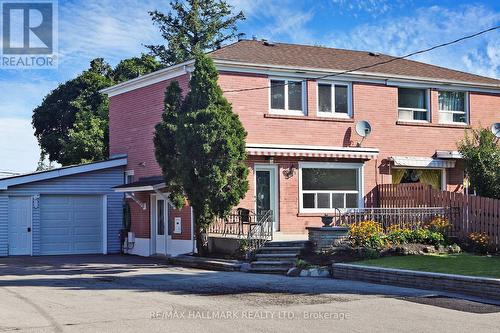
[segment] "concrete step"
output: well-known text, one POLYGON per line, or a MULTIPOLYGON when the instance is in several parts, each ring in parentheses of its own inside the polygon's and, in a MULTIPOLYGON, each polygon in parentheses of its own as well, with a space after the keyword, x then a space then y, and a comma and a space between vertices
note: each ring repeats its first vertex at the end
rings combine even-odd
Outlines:
POLYGON ((234 260, 228 260, 211 258, 191 256, 189 255, 179 255, 179 256, 167 258, 167 262, 170 264, 186 267, 205 269, 211 270, 224 271, 239 271, 242 264, 241 262, 234 260))
POLYGON ((309 241, 304 241, 306 240, 302 241, 271 241, 266 243, 265 246, 268 247, 300 247, 305 248, 309 246, 310 245, 309 241))
POLYGON ((264 267, 290 267, 294 265, 294 263, 289 261, 255 261, 251 262, 251 268, 264 267))
POLYGON ((265 247, 261 247, 261 248, 257 250, 257 253, 298 253, 305 248, 298 246, 288 246, 270 247, 266 245, 265 247))
POLYGON ((255 255, 255 257, 259 260, 267 260, 272 261, 270 260, 285 261, 289 260, 291 261, 295 261, 299 254, 295 253, 274 253, 268 254, 264 253, 260 253, 255 255))
POLYGON ((249 271, 249 272, 254 273, 273 274, 279 274, 283 275, 284 274, 288 271, 289 267, 252 267, 249 271))

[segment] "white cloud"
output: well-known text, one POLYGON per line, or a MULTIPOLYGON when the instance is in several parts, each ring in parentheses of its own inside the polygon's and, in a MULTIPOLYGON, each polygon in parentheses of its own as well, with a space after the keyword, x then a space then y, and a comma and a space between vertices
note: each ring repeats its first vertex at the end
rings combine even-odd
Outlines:
POLYGON ((339 9, 341 14, 347 13, 351 14, 356 17, 358 17, 360 12, 366 13, 374 17, 384 14, 391 10, 394 7, 400 5, 400 0, 331 0, 332 5, 333 5, 339 9))
POLYGON ((255 15, 260 13, 263 6, 264 6, 270 1, 262 0, 228 0, 227 2, 232 6, 234 7, 234 12, 236 12, 243 11, 247 19, 248 18, 252 17, 255 15))
POLYGON ((83 60, 83 65, 87 67, 88 61, 96 57, 102 57, 114 64, 124 58, 138 55, 142 52, 148 52, 142 44, 156 43, 162 41, 158 28, 154 26, 148 12, 156 9, 167 11, 166 2, 159 3, 151 0, 125 0, 121 1, 111 0, 96 1, 67 2, 60 6, 59 24, 60 52, 63 65, 70 63, 74 66, 74 62, 81 63, 83 60))
POLYGON ((315 6, 311 5, 305 10, 298 1, 288 0, 273 1, 257 0, 253 1, 249 0, 229 0, 228 2, 233 5, 236 11, 242 10, 250 24, 252 29, 250 33, 260 39, 263 38, 278 41, 289 41, 295 43, 314 43, 313 33, 307 26, 314 17, 315 11, 315 6))
POLYGON ((31 125, 31 119, 9 118, 0 118, 0 170, 6 170, 24 172, 34 171, 36 168, 40 152, 36 139, 33 134, 34 131, 31 125))
MULTIPOLYGON (((330 46, 366 50, 377 51, 394 55, 403 55, 408 53, 455 39, 494 26, 500 19, 500 14, 484 7, 477 6, 463 6, 452 9, 435 6, 428 8, 421 8, 411 15, 385 19, 373 24, 362 25, 342 34, 337 33, 333 34, 332 42, 330 46)), ((499 45, 500 33, 496 31, 457 44, 416 56, 413 59, 451 68, 494 77, 500 77, 500 56, 499 45)))
POLYGON ((0 95, 0 118, 30 118, 31 120, 32 111, 37 105, 41 104, 43 98, 50 90, 55 88, 57 85, 56 81, 39 79, 34 75, 27 76, 25 75, 12 76, 8 78, 0 78, 0 91, 2 92, 0 95))

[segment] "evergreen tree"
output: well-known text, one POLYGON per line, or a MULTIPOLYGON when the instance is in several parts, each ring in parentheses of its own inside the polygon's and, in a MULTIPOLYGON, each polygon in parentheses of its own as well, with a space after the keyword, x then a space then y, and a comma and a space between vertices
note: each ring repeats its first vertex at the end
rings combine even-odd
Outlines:
POLYGON ((154 56, 158 57, 162 63, 167 66, 182 62, 191 59, 198 52, 204 52, 213 50, 221 46, 224 42, 235 39, 243 35, 237 32, 236 22, 246 19, 242 12, 232 16, 231 6, 224 0, 175 0, 169 4, 173 10, 166 15, 159 11, 153 11, 149 13, 153 21, 158 27, 168 45, 146 45, 154 56))
POLYGON ((237 115, 233 112, 230 104, 223 95, 221 88, 217 84, 218 74, 212 60, 203 53, 196 56, 195 67, 189 85, 190 91, 181 103, 181 92, 177 83, 173 83, 166 89, 165 111, 161 122, 157 125, 154 140, 157 160, 162 168, 166 184, 169 188, 171 201, 179 208, 186 197, 193 209, 196 225, 196 235, 199 252, 203 252, 206 249, 203 236, 204 230, 217 216, 222 217, 227 215, 247 193, 248 189, 245 143, 246 133, 237 115))

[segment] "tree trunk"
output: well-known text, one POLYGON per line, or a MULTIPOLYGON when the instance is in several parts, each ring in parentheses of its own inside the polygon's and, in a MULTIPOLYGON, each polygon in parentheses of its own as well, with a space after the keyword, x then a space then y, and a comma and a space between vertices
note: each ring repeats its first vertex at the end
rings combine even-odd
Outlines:
POLYGON ((208 243, 206 239, 206 234, 203 229, 197 224, 195 224, 195 231, 196 243, 198 254, 198 255, 203 256, 207 255, 208 251, 208 243))

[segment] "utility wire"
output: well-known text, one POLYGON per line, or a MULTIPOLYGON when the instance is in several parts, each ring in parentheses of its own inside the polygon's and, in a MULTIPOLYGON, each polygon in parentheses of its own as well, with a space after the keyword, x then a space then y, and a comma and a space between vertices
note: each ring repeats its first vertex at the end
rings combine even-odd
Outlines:
MULTIPOLYGON (((416 55, 424 53, 440 48, 455 44, 465 40, 473 38, 478 36, 495 30, 500 29, 500 26, 495 26, 490 28, 480 31, 476 33, 459 38, 455 40, 440 44, 424 49, 407 54, 402 56, 396 57, 370 65, 366 65, 344 71, 337 73, 323 75, 315 78, 310 78, 302 80, 304 82, 322 79, 325 78, 338 76, 361 70, 370 68, 389 63, 416 55)), ((223 93, 229 93, 250 91, 257 90, 269 89, 272 87, 276 87, 283 86, 291 84, 287 82, 286 83, 280 84, 249 88, 236 89, 232 90, 227 90, 223 93)))

